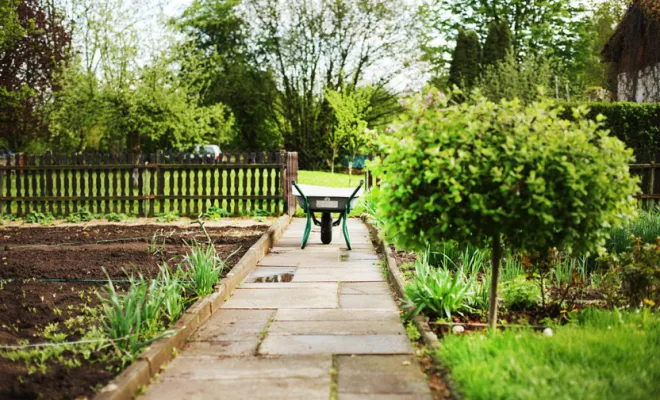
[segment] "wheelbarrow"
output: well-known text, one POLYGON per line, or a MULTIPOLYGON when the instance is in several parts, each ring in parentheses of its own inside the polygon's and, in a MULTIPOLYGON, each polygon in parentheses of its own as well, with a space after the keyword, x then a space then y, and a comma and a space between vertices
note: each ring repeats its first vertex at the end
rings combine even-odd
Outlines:
POLYGON ((317 226, 321 226, 321 240, 323 244, 330 244, 332 240, 332 228, 342 223, 344 237, 346 242, 347 248, 352 250, 347 225, 347 219, 349 214, 357 202, 359 196, 359 192, 365 181, 361 180, 359 186, 354 190, 350 188, 334 188, 306 185, 299 185, 293 180, 293 184, 297 191, 296 196, 298 203, 305 213, 307 219, 301 247, 303 249, 305 248, 311 232, 312 222, 317 226), (333 222, 332 213, 340 213, 339 218, 333 222), (318 220, 315 215, 316 211, 321 213, 321 221, 318 220))

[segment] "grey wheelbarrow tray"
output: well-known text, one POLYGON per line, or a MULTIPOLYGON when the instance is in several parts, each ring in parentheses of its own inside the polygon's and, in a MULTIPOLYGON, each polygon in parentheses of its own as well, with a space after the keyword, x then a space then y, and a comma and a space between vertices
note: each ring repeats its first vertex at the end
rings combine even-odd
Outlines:
POLYGON ((319 186, 305 185, 298 185, 294 180, 293 185, 298 193, 294 193, 297 199, 298 203, 305 213, 307 220, 301 247, 303 250, 306 246, 311 232, 312 222, 317 226, 321 226, 321 237, 322 243, 327 244, 331 243, 332 239, 332 226, 338 226, 342 221, 343 232, 348 250, 352 250, 347 225, 347 219, 349 214, 356 204, 361 194, 360 190, 365 181, 361 180, 359 185, 356 189, 348 188, 332 188, 319 186), (334 222, 332 218, 332 213, 340 213, 340 217, 334 222), (320 222, 315 215, 316 212, 320 212, 322 216, 320 222))

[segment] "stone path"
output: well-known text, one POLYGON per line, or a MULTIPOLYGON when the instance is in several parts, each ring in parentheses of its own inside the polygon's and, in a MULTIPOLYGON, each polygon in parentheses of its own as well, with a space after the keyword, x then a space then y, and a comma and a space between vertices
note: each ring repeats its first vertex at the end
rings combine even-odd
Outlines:
POLYGON ((366 226, 354 218, 348 222, 354 250, 347 251, 340 229, 335 229, 333 244, 322 246, 316 226, 305 251, 299 248, 305 221, 296 218, 270 253, 217 313, 197 331, 186 346, 147 391, 144 399, 327 399, 334 395, 340 400, 359 399, 430 399, 431 395, 426 381, 417 363, 389 287, 382 274, 378 257, 370 241, 366 226), (278 274, 294 274, 290 282, 272 283, 248 282, 255 279, 278 274))

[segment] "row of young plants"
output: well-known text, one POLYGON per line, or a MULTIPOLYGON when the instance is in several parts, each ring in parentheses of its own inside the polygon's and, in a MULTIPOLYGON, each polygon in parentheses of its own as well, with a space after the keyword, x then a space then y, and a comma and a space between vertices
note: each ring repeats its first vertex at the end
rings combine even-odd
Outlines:
POLYGON ((127 279, 116 281, 108 276, 108 282, 97 294, 99 305, 91 306, 90 293, 81 292, 82 305, 78 315, 69 319, 61 326, 56 322, 40 329, 38 337, 43 343, 31 344, 25 339, 16 345, 0 347, 0 356, 16 362, 24 362, 29 373, 45 373, 49 365, 56 364, 71 368, 79 367, 84 363, 100 363, 110 370, 117 371, 134 361, 147 346, 156 340, 172 333, 168 331, 180 317, 187 307, 197 299, 211 294, 226 265, 225 261, 218 257, 212 244, 192 243, 188 253, 177 266, 161 265, 158 274, 152 278, 146 278, 141 274, 127 275, 127 279))

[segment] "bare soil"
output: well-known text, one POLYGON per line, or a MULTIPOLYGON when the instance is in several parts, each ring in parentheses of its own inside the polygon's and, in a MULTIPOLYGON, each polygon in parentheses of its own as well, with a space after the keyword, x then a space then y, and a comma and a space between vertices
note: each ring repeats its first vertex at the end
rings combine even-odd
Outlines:
MULTIPOLYGON (((151 277, 157 274, 159 264, 175 265, 187 253, 187 244, 195 240, 204 243, 208 240, 198 226, 192 225, 188 228, 178 227, 105 225, 90 227, 56 227, 22 228, 10 227, 0 228, 0 281, 0 313, 0 345, 14 345, 21 339, 40 344, 45 339, 37 335, 46 325, 56 323, 62 326, 65 320, 80 315, 83 306, 93 307, 99 304, 96 293, 104 284, 106 273, 113 279, 126 279, 126 272, 151 277), (155 233, 166 236, 158 238, 159 253, 154 255, 148 250, 155 233)), ((0 399, 66 399, 89 398, 116 375, 118 366, 98 363, 85 363, 79 368, 66 368, 52 363, 46 373, 28 374, 24 364, 0 357, 0 399)), ((206 228, 220 257, 225 258, 236 251, 227 261, 226 274, 268 228, 267 225, 246 227, 206 228)), ((66 340, 77 340, 77 336, 71 335, 66 340)))

